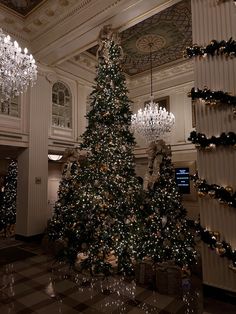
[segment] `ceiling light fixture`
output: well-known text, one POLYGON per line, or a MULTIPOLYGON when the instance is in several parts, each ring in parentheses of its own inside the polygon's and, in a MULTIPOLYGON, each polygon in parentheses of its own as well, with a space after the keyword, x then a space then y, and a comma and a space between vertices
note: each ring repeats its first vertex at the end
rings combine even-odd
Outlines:
POLYGON ((63 155, 53 154, 48 154, 48 159, 52 161, 58 161, 62 159, 63 155))
POLYGON ((26 47, 23 52, 16 41, 12 41, 10 36, 5 34, 0 28, 0 94, 2 102, 9 99, 19 95, 21 93, 25 92, 30 84, 32 85, 36 82, 37 76, 37 67, 34 60, 33 56, 28 54, 28 50, 26 47))
POLYGON ((150 41, 148 44, 150 49, 150 64, 151 86, 151 93, 150 102, 146 105, 144 109, 139 109, 137 113, 131 116, 131 126, 132 130, 138 133, 144 137, 148 143, 155 142, 161 138, 165 134, 171 131, 173 124, 174 126, 175 119, 174 115, 170 112, 168 112, 165 108, 159 107, 158 103, 154 103, 152 80, 152 52, 153 42, 150 41))

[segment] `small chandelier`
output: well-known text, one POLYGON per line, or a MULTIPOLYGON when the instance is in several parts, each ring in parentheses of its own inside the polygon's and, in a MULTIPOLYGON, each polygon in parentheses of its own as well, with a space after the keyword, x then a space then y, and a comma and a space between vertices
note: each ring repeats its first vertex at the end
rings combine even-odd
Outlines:
POLYGON ((146 105, 144 109, 139 109, 137 114, 133 114, 131 117, 131 126, 132 130, 137 132, 145 138, 147 142, 152 143, 150 142, 155 142, 160 139, 160 137, 167 133, 171 131, 173 124, 174 126, 175 119, 174 115, 170 112, 168 112, 165 108, 159 107, 158 103, 155 103, 153 99, 152 78, 152 49, 153 43, 149 41, 150 53, 150 57, 151 89, 151 98, 150 102, 146 105))
POLYGON ((28 50, 26 47, 23 52, 16 41, 12 41, 9 35, 6 35, 0 28, 0 94, 2 102, 9 99, 19 95, 21 93, 25 92, 31 83, 31 87, 35 82, 37 78, 37 67, 34 60, 33 56, 28 54, 28 50))

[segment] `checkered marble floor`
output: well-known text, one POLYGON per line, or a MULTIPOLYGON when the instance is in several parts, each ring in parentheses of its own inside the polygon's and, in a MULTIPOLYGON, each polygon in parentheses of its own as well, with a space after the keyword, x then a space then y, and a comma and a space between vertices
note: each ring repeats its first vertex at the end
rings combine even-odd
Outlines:
MULTIPOLYGON (((55 264, 51 258, 43 254, 40 250, 36 251, 37 255, 26 259, 2 266, 0 269, 0 314, 11 314, 11 313, 24 314, 36 313, 41 314, 54 314, 58 313, 69 314, 79 313, 92 314, 97 314, 108 313, 115 314, 128 313, 132 314, 151 313, 163 314, 174 313, 182 314, 187 313, 191 313, 198 314, 203 313, 201 293, 194 290, 186 291, 182 297, 161 295, 156 292, 137 285, 134 281, 123 278, 118 276, 106 278, 94 277, 78 274, 71 270, 67 266, 60 264, 55 264)), ((24 250, 33 249, 23 246, 24 250)))

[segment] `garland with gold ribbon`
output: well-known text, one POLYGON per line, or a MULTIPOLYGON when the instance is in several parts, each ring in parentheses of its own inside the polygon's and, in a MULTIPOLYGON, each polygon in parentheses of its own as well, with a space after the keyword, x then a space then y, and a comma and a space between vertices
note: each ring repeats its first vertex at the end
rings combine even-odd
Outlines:
POLYGON ((191 58, 199 56, 199 57, 214 56, 223 56, 230 57, 232 58, 236 56, 236 41, 232 39, 232 37, 227 41, 224 40, 218 41, 214 39, 206 46, 200 46, 196 44, 193 45, 186 48, 184 52, 184 57, 187 58, 191 58))
POLYGON ((194 184, 198 191, 198 196, 203 197, 209 195, 211 198, 216 199, 222 204, 226 204, 229 206, 236 208, 236 192, 234 192, 232 187, 230 186, 223 187, 216 184, 208 184, 205 179, 200 179, 198 175, 198 173, 197 173, 190 177, 193 180, 194 184))
POLYGON ((236 149, 236 133, 232 132, 228 132, 228 133, 223 132, 219 137, 213 136, 209 138, 207 138, 205 134, 201 133, 197 133, 196 131, 192 131, 188 139, 190 141, 198 148, 204 149, 206 150, 213 149, 217 146, 230 146, 236 149))
POLYGON ((204 100, 206 105, 214 106, 218 104, 224 104, 232 106, 234 110, 236 106, 236 96, 233 96, 226 92, 220 91, 212 91, 206 87, 203 90, 196 88, 193 87, 189 93, 188 92, 188 97, 192 97, 192 101, 194 101, 198 99, 204 100))
POLYGON ((221 257, 225 257, 233 263, 229 265, 229 268, 235 271, 236 271, 236 250, 232 249, 231 245, 224 240, 222 241, 220 240, 220 236, 219 232, 213 232, 204 228, 200 225, 200 221, 195 223, 195 228, 202 241, 208 245, 210 249, 215 250, 216 253, 221 257))

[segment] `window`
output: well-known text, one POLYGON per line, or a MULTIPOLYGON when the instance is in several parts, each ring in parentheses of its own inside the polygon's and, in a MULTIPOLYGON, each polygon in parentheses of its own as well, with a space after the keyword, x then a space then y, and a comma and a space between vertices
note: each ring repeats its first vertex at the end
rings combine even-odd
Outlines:
POLYGON ((56 82, 53 86, 52 91, 52 125, 64 128, 72 128, 72 98, 70 90, 65 84, 60 82, 56 82))
POLYGON ((0 114, 7 115, 15 117, 20 117, 20 110, 19 97, 15 97, 15 98, 3 101, 0 102, 0 114))

